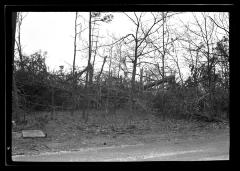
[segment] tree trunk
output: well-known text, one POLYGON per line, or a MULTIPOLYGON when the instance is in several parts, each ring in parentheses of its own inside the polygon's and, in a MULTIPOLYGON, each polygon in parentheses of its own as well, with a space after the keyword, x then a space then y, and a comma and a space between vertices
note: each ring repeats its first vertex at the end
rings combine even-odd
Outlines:
MULTIPOLYGON (((95 47, 93 61, 92 65, 93 69, 93 76, 94 74, 94 70, 96 57, 97 53, 98 46, 98 42, 99 30, 98 32, 97 39, 95 43, 95 47)), ((94 29, 94 28, 93 27, 93 29, 94 29)))
POLYGON ((54 87, 50 88, 52 89, 51 94, 51 105, 52 109, 51 114, 51 119, 55 118, 54 117, 55 111, 55 105, 54 92, 54 87))
POLYGON ((98 85, 101 77, 101 73, 102 75, 103 70, 106 60, 107 56, 105 56, 103 62, 100 72, 97 79, 97 80, 98 85))
MULTIPOLYGON (((19 105, 17 89, 15 77, 15 67, 13 66, 14 67, 13 70, 12 85, 13 87, 12 94, 13 92, 12 97, 12 119, 16 119, 16 122, 20 121, 20 117, 18 111, 19 113, 19 105)), ((14 52, 15 38, 16 24, 17 14, 18 13, 14 12, 12 14, 12 45, 11 49, 12 53, 12 58, 14 62, 14 52)))
POLYGON ((17 112, 20 112, 18 95, 17 90, 17 88, 15 78, 15 74, 13 74, 13 77, 12 82, 13 80, 12 87, 13 85, 12 97, 13 101, 12 102, 12 115, 13 113, 12 118, 14 120, 16 120, 16 122, 20 121, 20 114, 17 112))
POLYGON ((18 12, 17 16, 18 20, 18 40, 17 38, 18 41, 17 46, 19 47, 17 47, 20 59, 20 67, 22 71, 23 68, 23 58, 22 54, 21 39, 21 28, 22 20, 22 16, 21 12, 18 12))
MULTIPOLYGON (((92 45, 91 47, 92 43, 92 40, 91 42, 92 34, 91 36, 92 32, 91 34, 92 30, 91 26, 93 26, 91 24, 92 20, 91 22, 92 19, 91 12, 89 12, 89 51, 88 66, 89 66, 91 62, 91 57, 92 45)), ((87 71, 86 80, 86 88, 88 86, 89 78, 89 71, 87 71)))
POLYGON ((140 73, 140 92, 142 95, 143 87, 143 68, 141 68, 140 73))
MULTIPOLYGON (((165 80, 165 44, 164 35, 165 37, 164 33, 165 29, 164 31, 164 22, 165 24, 164 17, 164 12, 162 12, 163 24, 163 30, 162 37, 163 35, 163 40, 162 45, 163 43, 163 48, 162 63, 162 80, 165 80)), ((163 81, 162 87, 163 91, 162 96, 162 110, 163 120, 165 120, 165 108, 164 103, 165 105, 164 100, 165 100, 164 97, 164 87, 165 89, 164 84, 164 83, 163 81)))
MULTIPOLYGON (((88 86, 89 82, 89 79, 90 75, 89 77, 90 74, 88 69, 86 75, 85 89, 86 91, 85 98, 84 102, 85 100, 87 104, 85 106, 84 104, 83 114, 83 118, 85 121, 86 123, 88 119, 88 110, 90 101, 89 100, 89 84, 88 86)), ((91 62, 91 58, 92 44, 91 37, 92 39, 91 31, 92 33, 92 16, 90 11, 89 13, 89 53, 88 64, 86 65, 90 66, 91 62)))
POLYGON ((137 52, 138 48, 137 50, 138 46, 138 42, 136 38, 135 43, 135 49, 134 54, 133 69, 132 74, 131 87, 132 85, 131 94, 131 108, 133 111, 134 107, 134 103, 135 87, 135 80, 136 72, 137 62, 138 56, 137 52))
POLYGON ((72 104, 71 115, 73 115, 76 105, 76 101, 74 100, 75 98, 75 86, 76 82, 75 67, 76 52, 76 48, 77 44, 76 46, 77 30, 77 22, 78 14, 76 11, 75 17, 74 32, 74 52, 73 61, 72 76, 72 90, 71 94, 72 104))

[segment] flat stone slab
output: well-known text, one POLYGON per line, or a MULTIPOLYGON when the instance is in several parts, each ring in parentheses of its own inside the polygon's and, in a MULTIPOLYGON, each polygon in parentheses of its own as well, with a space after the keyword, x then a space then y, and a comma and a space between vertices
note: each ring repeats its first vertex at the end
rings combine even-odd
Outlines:
POLYGON ((43 131, 39 130, 22 130, 22 134, 23 138, 37 138, 42 137, 40 138, 45 137, 46 137, 46 135, 43 131))

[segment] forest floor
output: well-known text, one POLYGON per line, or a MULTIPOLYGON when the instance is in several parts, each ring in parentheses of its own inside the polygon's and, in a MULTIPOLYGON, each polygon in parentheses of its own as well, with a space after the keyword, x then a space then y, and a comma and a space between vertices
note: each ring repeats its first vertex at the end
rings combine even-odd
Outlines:
POLYGON ((96 111, 90 111, 89 118, 87 124, 83 121, 81 112, 76 112, 72 115, 68 112, 56 112, 53 119, 50 119, 50 113, 44 112, 34 113, 26 116, 27 123, 14 126, 12 130, 12 155, 27 155, 38 154, 48 152, 73 151, 77 151, 84 148, 116 146, 123 145, 130 145, 143 144, 163 141, 180 142, 181 140, 202 139, 207 139, 216 135, 225 133, 229 136, 229 123, 225 122, 215 123, 217 122, 190 121, 182 119, 173 119, 167 118, 164 120, 157 116, 143 112, 134 114, 124 111, 117 111, 116 114, 105 114, 104 112, 96 111), (30 130, 33 129, 39 129, 48 135, 43 138, 24 138, 20 135, 22 130, 30 130))

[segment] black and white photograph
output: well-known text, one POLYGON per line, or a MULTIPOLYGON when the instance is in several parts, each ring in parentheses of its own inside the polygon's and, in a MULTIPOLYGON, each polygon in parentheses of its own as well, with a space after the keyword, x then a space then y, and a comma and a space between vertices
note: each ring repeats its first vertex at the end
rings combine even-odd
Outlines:
POLYGON ((121 162, 150 161, 222 161, 229 160, 230 139, 229 122, 229 84, 230 80, 229 53, 229 21, 230 11, 215 12, 199 11, 174 11, 169 10, 157 11, 86 11, 12 11, 12 48, 13 52, 11 98, 11 150, 11 158, 13 162, 121 162))

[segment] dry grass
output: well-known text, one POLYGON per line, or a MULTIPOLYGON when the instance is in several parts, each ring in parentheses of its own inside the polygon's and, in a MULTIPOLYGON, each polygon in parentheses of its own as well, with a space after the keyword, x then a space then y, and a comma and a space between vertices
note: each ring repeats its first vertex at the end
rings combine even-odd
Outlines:
POLYGON ((192 132, 208 131, 210 129, 217 129, 222 128, 219 126, 225 126, 212 123, 195 122, 184 120, 169 119, 163 120, 149 113, 131 113, 125 110, 120 110, 113 114, 111 113, 107 114, 103 111, 91 110, 89 114, 88 122, 84 122, 81 111, 77 111, 72 115, 68 112, 56 112, 53 118, 50 117, 50 113, 44 112, 35 113, 26 116, 27 123, 16 126, 13 131, 17 132, 23 129, 41 129, 47 134, 47 138, 41 139, 33 139, 13 138, 13 154, 26 153, 36 153, 48 151, 71 150, 89 146, 93 146, 125 144, 134 144, 140 142, 146 142, 151 139, 153 140, 166 135, 168 136, 177 135, 186 135, 192 132))

